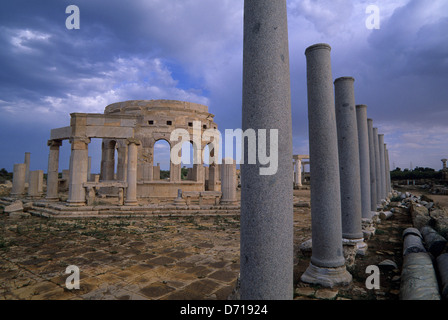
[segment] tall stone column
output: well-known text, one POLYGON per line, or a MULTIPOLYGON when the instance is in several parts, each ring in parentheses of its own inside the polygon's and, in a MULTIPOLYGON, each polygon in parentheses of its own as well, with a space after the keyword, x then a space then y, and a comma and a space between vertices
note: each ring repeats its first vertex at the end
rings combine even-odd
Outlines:
POLYGON ((103 139, 102 150, 101 173, 101 180, 110 181, 110 180, 114 180, 115 172, 115 148, 116 142, 113 140, 107 139, 103 139))
POLYGON ((127 146, 121 140, 117 149, 117 153, 118 157, 117 162, 117 180, 120 181, 126 181, 127 167, 127 146))
POLYGON ((370 176, 370 185, 371 207, 371 216, 375 213, 377 209, 377 187, 376 174, 375 153, 375 149, 373 139, 373 119, 367 119, 368 132, 369 146, 369 154, 370 176))
MULTIPOLYGON (((216 164, 213 164, 209 166, 208 185, 208 190, 213 191, 219 191, 217 190, 218 174, 218 168, 216 164)), ((235 168, 235 180, 236 178, 236 166, 235 168)))
POLYGON ((335 88, 335 102, 337 133, 337 141, 339 160, 341 203, 342 235, 344 242, 349 242, 354 244, 363 243, 363 235, 361 223, 361 209, 360 161, 360 157, 358 141, 357 115, 355 109, 354 78, 350 77, 342 77, 335 80, 334 84, 335 88))
POLYGON ((310 186, 311 196, 312 244, 312 254, 309 266, 300 279, 304 282, 318 284, 329 287, 351 283, 352 277, 346 270, 342 244, 341 203, 337 132, 335 113, 335 105, 330 56, 331 47, 326 44, 317 44, 307 48, 305 53, 307 60, 307 80, 308 102, 309 136, 310 164, 310 170, 312 177, 310 186))
POLYGON ((369 219, 371 218, 371 205, 370 182, 370 166, 369 147, 369 143, 367 121, 367 105, 357 105, 356 110, 358 133, 359 149, 361 192, 362 218, 369 219))
POLYGON ((225 158, 221 166, 221 189, 222 195, 220 203, 224 205, 233 205, 237 202, 236 193, 236 164, 235 160, 231 159, 225 158))
MULTIPOLYGON (((266 165, 261 164, 258 158, 255 164, 241 164, 241 270, 241 299, 262 299, 269 300, 293 298, 293 191, 291 187, 292 157, 292 130, 288 34, 286 0, 244 0, 243 91, 242 116, 242 131, 265 129, 267 134, 266 151, 277 157, 277 168, 271 172, 266 165), (277 132, 278 140, 272 142, 270 137, 277 132)), ((248 155, 248 147, 245 143, 244 155, 248 155)))
POLYGON ((302 163, 301 159, 297 159, 295 165, 295 177, 296 185, 299 187, 303 186, 302 185, 302 163))
POLYGON ((87 181, 90 181, 91 179, 91 162, 92 158, 89 156, 88 157, 87 175, 87 181))
POLYGON ((446 170, 447 168, 447 163, 448 159, 441 159, 442 163, 442 170, 446 170))
POLYGON ((380 159, 380 164, 381 194, 381 200, 385 200, 387 198, 386 189, 386 184, 385 177, 386 173, 385 164, 384 141, 384 134, 378 134, 379 155, 380 159))
POLYGON ((375 161, 376 171, 377 191, 377 205, 381 205, 382 195, 381 173, 380 159, 380 155, 378 139, 378 128, 373 127, 373 133, 375 153, 375 161))
POLYGON ((138 205, 137 196, 137 175, 138 145, 141 144, 139 140, 130 137, 127 141, 128 147, 127 180, 127 184, 125 205, 131 206, 138 205))
POLYGON ((18 164, 14 164, 13 169, 13 180, 11 192, 10 194, 13 196, 20 196, 24 194, 25 190, 26 165, 25 163, 22 163, 18 164))
POLYGON ((59 156, 60 146, 62 145, 62 141, 58 140, 49 140, 47 144, 50 148, 48 160, 47 181, 47 190, 46 199, 49 201, 59 201, 58 190, 58 186, 59 160, 59 156))
POLYGON ((30 167, 30 152, 25 152, 25 154, 24 163, 26 167, 25 176, 25 183, 29 183, 30 167))
POLYGON ((67 204, 70 206, 81 206, 85 205, 85 190, 83 185, 87 180, 88 151, 88 144, 90 143, 90 139, 86 138, 70 138, 71 147, 71 151, 69 171, 69 188, 67 204))
POLYGON ((389 156, 389 155, 386 143, 385 145, 384 143, 385 153, 385 171, 386 185, 387 197, 390 197, 390 194, 392 190, 391 185, 390 169, 389 156))

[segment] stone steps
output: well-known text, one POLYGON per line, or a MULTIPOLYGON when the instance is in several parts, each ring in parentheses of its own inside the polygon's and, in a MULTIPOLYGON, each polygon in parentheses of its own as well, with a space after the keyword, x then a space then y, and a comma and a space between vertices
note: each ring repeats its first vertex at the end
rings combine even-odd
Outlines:
MULTIPOLYGON (((216 206, 210 205, 185 205, 179 206, 170 204, 166 205, 127 206, 111 205, 88 206, 72 207, 66 205, 62 203, 58 203, 39 201, 34 201, 27 212, 35 216, 58 218, 73 218, 80 217, 84 218, 91 217, 120 217, 124 216, 141 217, 161 216, 165 217, 188 216, 232 215, 240 215, 240 207, 233 205, 226 206, 220 205, 216 206)), ((16 199, 10 198, 0 198, 0 206, 7 206, 16 199)))

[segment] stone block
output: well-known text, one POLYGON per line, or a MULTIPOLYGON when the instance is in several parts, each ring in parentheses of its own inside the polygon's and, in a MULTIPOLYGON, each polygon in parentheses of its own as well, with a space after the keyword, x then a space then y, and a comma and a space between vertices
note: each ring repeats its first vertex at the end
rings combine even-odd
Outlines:
POLYGON ((5 207, 4 210, 5 213, 9 213, 23 211, 23 205, 22 201, 18 200, 5 207))

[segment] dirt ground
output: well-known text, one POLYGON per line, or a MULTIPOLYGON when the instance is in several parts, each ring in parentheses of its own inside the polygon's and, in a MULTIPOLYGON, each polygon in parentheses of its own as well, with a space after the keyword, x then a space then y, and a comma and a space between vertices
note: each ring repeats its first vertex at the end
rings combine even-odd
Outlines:
MULTIPOLYGON (((239 216, 188 217, 164 218, 159 217, 143 218, 128 217, 101 219, 49 219, 36 217, 22 218, 12 218, 0 213, 0 300, 145 300, 226 300, 235 287, 239 271, 239 216), (80 268, 80 289, 67 290, 66 281, 70 274, 65 272, 67 267, 73 265, 80 268)), ((367 241, 368 247, 366 255, 356 257, 355 265, 348 269, 354 278, 350 286, 328 289, 302 283, 299 278, 308 266, 310 257, 302 254, 299 249, 300 243, 311 238, 311 208, 304 206, 294 206, 294 236, 295 256, 294 279, 296 289, 294 298, 300 300, 318 299, 395 300, 399 299, 400 278, 402 259, 402 230, 411 226, 410 215, 402 212, 377 225, 376 234, 367 241), (387 259, 394 261, 399 268, 381 268, 380 289, 367 290, 365 283, 367 266, 378 264, 387 259)), ((310 200, 310 190, 294 190, 294 201, 306 203, 310 200)), ((434 200, 444 205, 448 204, 448 196, 431 196, 434 200)), ((417 195, 423 194, 418 190, 410 190, 417 195)))

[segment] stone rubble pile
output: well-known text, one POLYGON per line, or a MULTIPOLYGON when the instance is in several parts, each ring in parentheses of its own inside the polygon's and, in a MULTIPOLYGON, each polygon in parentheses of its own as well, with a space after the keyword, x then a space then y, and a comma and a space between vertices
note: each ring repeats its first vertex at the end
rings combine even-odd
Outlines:
POLYGON ((408 192, 402 193, 398 192, 396 197, 393 198, 389 205, 394 207, 390 211, 403 210, 411 215, 413 227, 405 229, 403 233, 403 261, 400 291, 400 300, 433 300, 448 299, 448 252, 446 239, 448 230, 448 212, 441 208, 438 208, 431 199, 424 196, 418 197, 408 192))

